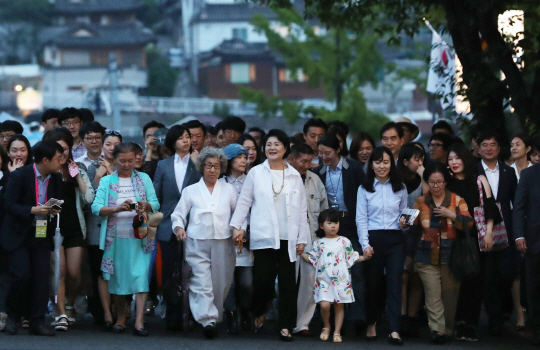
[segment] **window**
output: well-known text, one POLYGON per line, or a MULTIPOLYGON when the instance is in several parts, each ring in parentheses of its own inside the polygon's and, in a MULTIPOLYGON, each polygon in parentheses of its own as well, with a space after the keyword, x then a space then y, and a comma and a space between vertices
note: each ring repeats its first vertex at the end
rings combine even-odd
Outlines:
POLYGON ((308 81, 308 76, 303 73, 302 69, 297 69, 296 74, 294 74, 288 69, 280 69, 279 72, 279 81, 282 82, 303 82, 308 81))
POLYGON ((232 32, 233 39, 240 39, 246 41, 247 41, 247 29, 245 28, 234 28, 233 27, 232 32))
POLYGON ((105 50, 95 50, 91 52, 91 65, 94 66, 108 66, 109 62, 109 52, 105 50))
POLYGON ((63 52, 63 65, 68 66, 86 66, 90 65, 90 55, 88 51, 70 51, 68 50, 63 52))
POLYGON ((255 64, 243 63, 233 63, 225 66, 225 70, 226 78, 230 83, 236 84, 240 84, 254 82, 256 79, 256 69, 255 64))

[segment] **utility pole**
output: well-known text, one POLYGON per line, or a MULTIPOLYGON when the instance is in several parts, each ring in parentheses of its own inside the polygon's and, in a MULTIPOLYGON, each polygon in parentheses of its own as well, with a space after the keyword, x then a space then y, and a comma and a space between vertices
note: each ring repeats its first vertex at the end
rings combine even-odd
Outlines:
POLYGON ((111 96, 111 106, 113 118, 113 126, 115 131, 122 132, 122 126, 120 112, 118 102, 118 80, 117 65, 117 61, 115 53, 109 53, 109 77, 111 96))

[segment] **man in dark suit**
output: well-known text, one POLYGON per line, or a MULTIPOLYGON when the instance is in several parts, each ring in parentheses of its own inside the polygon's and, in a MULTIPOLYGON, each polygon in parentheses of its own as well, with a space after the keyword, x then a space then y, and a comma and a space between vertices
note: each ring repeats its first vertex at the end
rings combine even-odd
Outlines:
MULTIPOLYGON (((352 160, 347 159, 339 155, 340 151, 339 141, 335 135, 325 135, 318 142, 318 150, 323 163, 312 171, 319 176, 326 189, 329 207, 339 211, 341 217, 339 234, 348 238, 352 243, 355 251, 362 252, 357 233, 355 219, 356 210, 357 192, 359 187, 364 180, 364 173, 360 164, 352 160)), ((361 334, 365 325, 364 282, 363 264, 357 264, 351 268, 352 287, 355 295, 355 300, 350 309, 350 318, 354 321, 357 334, 361 334)))
POLYGON ((8 318, 5 330, 9 334, 17 334, 17 320, 28 312, 29 318, 30 334, 39 335, 54 336, 55 332, 44 325, 49 295, 50 271, 50 260, 54 228, 50 218, 59 212, 50 207, 43 205, 49 198, 61 199, 61 189, 62 177, 59 171, 63 149, 56 141, 42 141, 34 147, 35 163, 21 168, 11 173, 6 188, 4 196, 4 209, 6 214, 2 226, 0 234, 0 243, 7 256, 10 275, 12 280, 7 299, 7 308, 8 318))
MULTIPOLYGON (((489 319, 489 330, 492 335, 499 335, 502 331, 505 299, 509 292, 513 282, 517 275, 517 254, 513 237, 513 219, 512 210, 517 184, 517 178, 514 170, 498 160, 500 149, 498 135, 490 131, 481 132, 477 139, 482 160, 478 165, 478 174, 486 176, 496 202, 500 203, 510 246, 502 250, 496 251, 488 251, 482 254, 482 259, 484 283, 484 303, 489 319)), ((489 250, 493 242, 486 241, 486 246, 489 250)))
POLYGON ((513 222, 515 243, 517 248, 521 253, 525 253, 525 264, 527 280, 528 309, 529 313, 529 322, 535 332, 533 340, 533 345, 540 345, 540 234, 540 207, 537 202, 540 197, 540 165, 537 164, 532 167, 522 170, 521 175, 514 202, 513 222))
MULTIPOLYGON (((171 152, 175 156, 159 161, 154 180, 154 186, 158 200, 161 205, 161 211, 164 217, 157 230, 157 238, 161 249, 162 265, 162 280, 164 285, 173 274, 176 262, 183 257, 178 255, 178 250, 179 244, 172 230, 171 216, 180 199, 183 188, 198 182, 201 177, 200 173, 196 170, 190 154, 191 142, 189 130, 183 126, 178 125, 172 127, 167 133, 165 140, 165 145, 171 152)), ((166 317, 167 329, 173 331, 179 329, 182 316, 179 306, 167 304, 166 317)))

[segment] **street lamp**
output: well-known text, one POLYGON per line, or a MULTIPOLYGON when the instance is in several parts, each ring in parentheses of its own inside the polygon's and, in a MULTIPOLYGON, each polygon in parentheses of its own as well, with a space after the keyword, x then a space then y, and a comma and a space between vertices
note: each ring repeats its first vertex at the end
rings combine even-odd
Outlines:
POLYGON ((20 92, 24 89, 23 88, 22 85, 16 85, 14 88, 15 91, 20 92))

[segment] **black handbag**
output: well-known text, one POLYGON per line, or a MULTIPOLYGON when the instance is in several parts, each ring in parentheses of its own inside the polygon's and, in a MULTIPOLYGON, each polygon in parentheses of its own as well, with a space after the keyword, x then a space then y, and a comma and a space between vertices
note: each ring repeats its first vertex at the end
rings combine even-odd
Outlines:
POLYGON ((162 295, 167 305, 171 305, 180 306, 182 318, 182 329, 187 332, 189 325, 190 312, 189 301, 189 282, 193 274, 191 268, 185 259, 184 241, 180 241, 178 247, 178 257, 175 263, 175 267, 173 275, 165 283, 162 288, 162 295))
POLYGON ((479 250, 477 241, 470 236, 468 226, 465 224, 464 237, 456 237, 449 259, 449 267, 454 276, 458 280, 462 280, 467 277, 478 275, 480 272, 480 261, 479 250))

